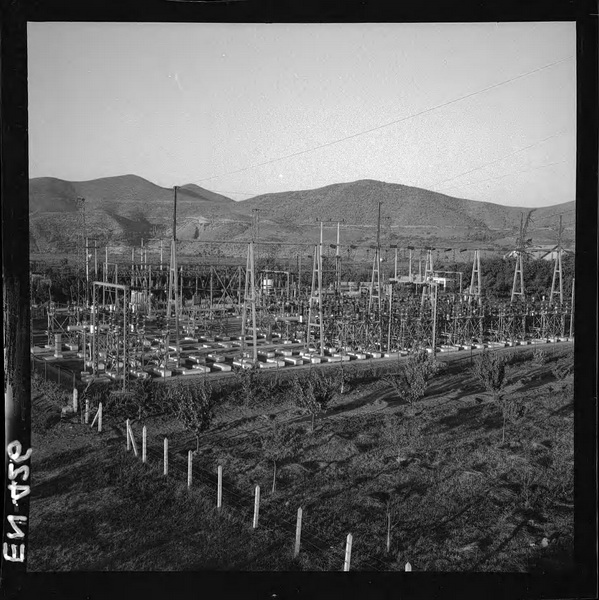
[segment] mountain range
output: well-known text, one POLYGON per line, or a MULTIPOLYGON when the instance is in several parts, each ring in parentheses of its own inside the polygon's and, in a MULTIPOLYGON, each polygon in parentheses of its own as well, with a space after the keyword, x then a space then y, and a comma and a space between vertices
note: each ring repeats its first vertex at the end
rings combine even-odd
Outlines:
MULTIPOLYGON (((320 237, 320 221, 324 222, 324 241, 329 245, 335 242, 339 222, 341 246, 368 246, 376 243, 380 209, 380 240, 382 245, 442 246, 471 248, 508 249, 515 246, 521 219, 530 209, 458 198, 419 188, 372 180, 361 180, 335 184, 317 189, 264 194, 239 202, 191 183, 177 187, 177 235, 182 253, 196 254, 199 249, 211 251, 218 247, 225 254, 240 254, 239 249, 251 238, 252 224, 257 218, 258 240, 285 244, 317 244, 320 237)), ((47 177, 30 179, 30 251, 34 254, 75 252, 84 231, 101 246, 108 244, 117 251, 124 251, 129 245, 157 244, 157 239, 172 237, 174 192, 135 175, 125 175, 75 182, 47 177)), ((566 245, 573 246, 575 203, 571 202, 534 209, 527 236, 536 244, 556 244, 558 215, 562 215, 566 245)))

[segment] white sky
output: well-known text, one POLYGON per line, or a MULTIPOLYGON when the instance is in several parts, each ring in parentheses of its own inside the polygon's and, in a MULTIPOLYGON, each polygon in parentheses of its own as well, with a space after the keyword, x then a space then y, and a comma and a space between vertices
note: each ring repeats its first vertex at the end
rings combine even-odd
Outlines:
POLYGON ((576 67, 574 23, 388 24, 174 24, 111 23, 29 23, 29 131, 30 175, 79 180, 133 173, 165 187, 194 183, 239 200, 262 193, 315 188, 334 183, 371 179, 426 188, 466 198, 520 206, 542 206, 575 200, 576 67), (320 146, 424 111, 429 112, 352 138, 263 166, 254 165, 320 146), (479 91, 473 96, 433 110, 437 106, 479 91), (481 91, 516 77, 514 81, 481 91))

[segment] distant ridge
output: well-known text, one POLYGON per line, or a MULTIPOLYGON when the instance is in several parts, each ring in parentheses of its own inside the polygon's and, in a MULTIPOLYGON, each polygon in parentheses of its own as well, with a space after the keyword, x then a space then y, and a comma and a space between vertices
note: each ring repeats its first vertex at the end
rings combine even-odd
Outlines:
MULTIPOLYGON (((521 215, 531 209, 469 200, 410 186, 367 179, 330 185, 316 189, 264 194, 240 202, 190 183, 179 186, 177 209, 177 236, 182 242, 207 241, 245 242, 249 240, 253 209, 258 209, 260 241, 310 244, 319 241, 319 220, 343 223, 342 244, 371 244, 375 241, 379 202, 381 202, 381 240, 384 245, 484 245, 500 248, 513 247, 521 215)), ((72 252, 77 245, 79 225, 76 197, 85 197, 85 218, 87 235, 115 247, 139 244, 142 239, 171 236, 174 190, 161 187, 139 176, 128 174, 119 176, 72 182, 50 177, 30 179, 30 245, 32 252, 72 252)), ((552 243, 557 235, 552 229, 557 223, 557 213, 562 214, 567 236, 574 237, 575 202, 569 202, 534 210, 530 233, 535 243, 552 243)), ((182 251, 197 252, 198 246, 193 244, 182 251)), ((334 235, 330 234, 326 239, 333 241, 334 235)))

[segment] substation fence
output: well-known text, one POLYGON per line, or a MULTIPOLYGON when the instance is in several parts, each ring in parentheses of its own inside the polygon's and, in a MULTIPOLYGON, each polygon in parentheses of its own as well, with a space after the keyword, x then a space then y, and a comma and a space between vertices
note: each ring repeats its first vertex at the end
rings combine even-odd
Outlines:
POLYGON ((53 381, 63 388, 70 391, 75 388, 82 389, 85 387, 81 382, 77 380, 77 374, 73 370, 60 365, 45 360, 41 360, 31 354, 31 372, 37 374, 46 381, 53 381))

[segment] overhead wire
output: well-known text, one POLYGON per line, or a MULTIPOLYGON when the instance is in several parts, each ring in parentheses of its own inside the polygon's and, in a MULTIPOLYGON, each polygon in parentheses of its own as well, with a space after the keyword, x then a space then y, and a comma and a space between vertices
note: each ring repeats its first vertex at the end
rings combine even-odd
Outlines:
POLYGON ((306 154, 324 148, 328 147, 404 122, 467 99, 539 72, 570 60, 574 56, 569 56, 562 59, 483 88, 423 110, 388 122, 368 129, 364 130, 302 150, 291 153, 238 169, 204 178, 198 180, 198 182, 203 182, 232 175, 275 163, 284 160, 306 154))
POLYGON ((469 174, 476 172, 494 164, 501 162, 514 155, 534 147, 558 136, 566 132, 568 129, 564 129, 524 147, 520 148, 501 157, 474 168, 451 177, 436 183, 430 189, 435 190, 444 184, 469 174))
POLYGON ((537 170, 569 162, 566 160, 561 161, 550 163, 523 170, 510 172, 502 175, 481 180, 462 184, 453 185, 445 189, 453 189, 472 186, 475 185, 505 178, 520 174, 527 173, 537 170))

